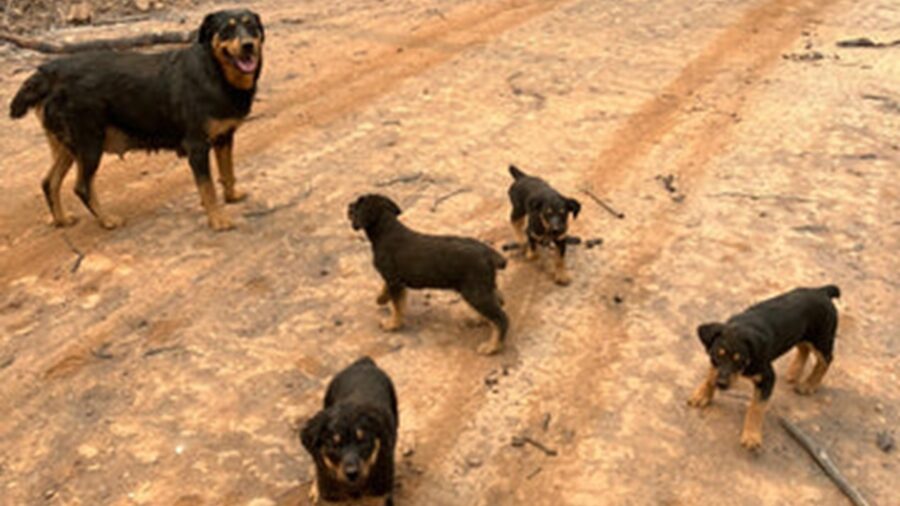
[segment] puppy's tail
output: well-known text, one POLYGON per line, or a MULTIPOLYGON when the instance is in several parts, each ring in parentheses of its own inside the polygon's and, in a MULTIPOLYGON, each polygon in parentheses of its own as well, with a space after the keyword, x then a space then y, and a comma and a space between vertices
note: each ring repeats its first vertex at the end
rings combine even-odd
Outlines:
POLYGON ((507 261, 505 257, 496 251, 490 248, 490 253, 489 260, 493 267, 498 270, 502 270, 506 268, 507 264, 507 261))
POLYGON ((527 174, 526 174, 515 166, 511 164, 509 167, 509 171, 514 180, 518 180, 524 177, 527 177, 527 174))
POLYGON ((839 287, 835 285, 828 285, 818 288, 831 298, 840 298, 841 293, 839 287))
POLYGON ((22 85, 14 97, 10 104, 10 117, 15 119, 23 117, 27 112, 31 108, 43 101, 51 91, 51 85, 50 80, 44 72, 38 70, 29 77, 22 85))

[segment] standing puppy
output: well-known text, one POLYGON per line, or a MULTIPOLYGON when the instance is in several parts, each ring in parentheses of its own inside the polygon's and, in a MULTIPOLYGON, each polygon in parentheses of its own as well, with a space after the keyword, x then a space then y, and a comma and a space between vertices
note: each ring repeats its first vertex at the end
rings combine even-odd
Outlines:
POLYGON ((494 327, 490 340, 477 347, 480 354, 492 354, 500 351, 509 326, 508 317, 501 307, 503 302, 496 285, 496 271, 506 267, 506 259, 490 247, 474 239, 451 236, 426 235, 409 229, 396 218, 402 211, 392 200, 382 195, 371 194, 360 197, 348 206, 348 214, 354 230, 363 229, 372 245, 375 267, 384 280, 384 288, 376 300, 379 305, 391 302, 391 317, 381 323, 384 330, 395 330, 402 326, 407 288, 424 288, 449 289, 457 291, 469 305, 492 323, 494 327))
POLYGON ((570 212, 574 220, 578 215, 582 206, 576 199, 564 197, 542 179, 527 175, 515 166, 509 165, 509 171, 514 180, 508 191, 512 206, 511 219, 513 228, 519 241, 524 244, 526 259, 534 259, 538 245, 548 246, 552 243, 556 247, 557 255, 554 277, 555 282, 560 285, 569 285, 572 279, 564 261, 566 249, 566 237, 568 217, 570 212))
POLYGON ((324 408, 306 423, 300 434, 301 442, 315 462, 316 476, 309 493, 312 504, 317 504, 320 498, 330 502, 366 497, 385 497, 385 506, 393 505, 392 493, 394 480, 394 452, 399 424, 396 394, 390 378, 368 357, 363 357, 336 375, 329 384, 324 401, 324 408))
POLYGON ((694 392, 688 404, 695 407, 703 407, 709 404, 717 388, 727 390, 739 374, 754 382, 754 394, 747 412, 740 443, 748 449, 756 449, 762 445, 762 427, 766 406, 775 384, 775 375, 771 362, 796 346, 797 351, 787 373, 787 382, 796 383, 795 391, 804 395, 812 394, 821 382, 833 358, 833 348, 838 318, 837 311, 831 299, 840 296, 839 288, 833 284, 818 288, 799 288, 759 303, 730 318, 724 323, 708 323, 698 326, 698 334, 711 360, 711 367, 705 380, 694 392), (798 383, 810 352, 816 356, 816 363, 810 375, 798 383))
POLYGON ((207 14, 199 28, 197 40, 188 48, 151 54, 107 51, 65 57, 43 64, 24 82, 10 105, 10 117, 21 118, 31 108, 35 109, 49 143, 53 162, 41 185, 56 227, 73 225, 76 220, 64 212, 60 200, 60 187, 73 162, 78 166, 75 192, 103 228, 112 229, 124 223, 121 219, 102 210, 93 183, 103 153, 123 154, 132 150, 172 150, 188 159, 211 229, 224 230, 234 227, 218 203, 210 171, 209 150, 214 149, 226 202, 240 202, 246 195, 235 188, 232 154, 234 132, 250 111, 262 65, 263 26, 258 15, 248 10, 230 10, 207 14))

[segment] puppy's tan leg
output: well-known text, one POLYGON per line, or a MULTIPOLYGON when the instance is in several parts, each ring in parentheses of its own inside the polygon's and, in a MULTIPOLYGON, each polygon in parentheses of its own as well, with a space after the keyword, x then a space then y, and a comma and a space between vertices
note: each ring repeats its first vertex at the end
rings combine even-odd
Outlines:
POLYGON ((808 343, 802 342, 796 346, 796 351, 792 360, 786 373, 785 378, 788 383, 796 383, 800 378, 804 369, 810 352, 811 347, 808 343))
POLYGON ((318 482, 314 469, 313 474, 313 478, 308 495, 310 504, 315 505, 319 504, 320 495, 318 487, 318 482))
POLYGON ((515 236, 517 240, 523 247, 526 245, 527 239, 525 234, 526 216, 522 216, 521 218, 517 219, 511 220, 511 224, 514 231, 515 236))
POLYGON ((701 408, 707 406, 713 398, 715 391, 715 383, 717 375, 717 371, 714 367, 710 367, 707 376, 701 384, 697 387, 688 401, 689 406, 701 408))
POLYGON ((403 289, 390 299, 390 306, 391 314, 387 319, 382 320, 381 325, 382 329, 389 331, 393 331, 402 327, 403 323, 405 309, 407 290, 403 289))
POLYGON ((388 286, 384 284, 381 291, 376 299, 376 304, 380 306, 387 304, 390 300, 390 296, 388 286))
POLYGON ((490 338, 486 341, 480 344, 477 349, 477 353, 484 355, 491 355, 497 353, 502 349, 501 330, 496 325, 492 325, 492 332, 490 338))
POLYGON ((759 448, 762 443, 762 428, 767 405, 767 401, 762 400, 760 390, 755 387, 752 399, 747 411, 741 436, 741 442, 742 446, 749 450, 754 450, 759 448))
POLYGON ((811 373, 803 382, 796 385, 794 390, 801 395, 808 395, 814 393, 820 384, 830 365, 818 350, 812 348, 812 351, 816 359, 816 362, 811 373))
POLYGON ((566 266, 562 250, 557 249, 557 255, 555 261, 554 279, 555 283, 562 286, 566 286, 570 284, 572 280, 572 278, 566 266))
POLYGON ((69 170, 74 162, 74 158, 68 150, 51 134, 47 131, 47 137, 53 159, 52 164, 42 183, 42 189, 51 212, 53 225, 57 227, 67 227, 76 223, 78 219, 65 213, 61 204, 60 189, 62 183, 69 170))
POLYGON ((226 203, 234 203, 244 200, 247 196, 246 192, 243 192, 236 189, 236 179, 234 175, 233 160, 232 154, 233 150, 233 145, 230 140, 226 143, 214 145, 214 150, 220 177, 220 181, 223 187, 224 199, 226 203))

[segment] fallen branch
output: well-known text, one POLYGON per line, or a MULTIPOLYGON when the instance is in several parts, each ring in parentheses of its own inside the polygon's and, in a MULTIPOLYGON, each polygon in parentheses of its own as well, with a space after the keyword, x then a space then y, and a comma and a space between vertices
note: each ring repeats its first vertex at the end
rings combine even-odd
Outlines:
POLYGON ((86 255, 78 249, 71 241, 65 233, 63 233, 62 236, 64 240, 69 247, 71 251, 75 253, 77 257, 72 267, 71 266, 70 272, 74 274, 79 268, 82 262, 86 255))
POLYGON ((839 47, 850 48, 885 48, 893 46, 900 46, 900 38, 891 42, 884 43, 872 41, 871 39, 863 37, 861 38, 851 39, 839 41, 835 44, 839 47))
POLYGON ((528 436, 514 436, 511 441, 511 445, 518 448, 524 446, 525 444, 529 444, 540 450, 549 456, 557 456, 558 452, 555 450, 547 447, 541 443, 533 439, 528 436))
POLYGON ((423 176, 423 172, 418 172, 413 174, 402 176, 392 179, 385 181, 376 182, 375 185, 377 187, 384 187, 391 186, 396 184, 407 183, 413 182, 419 179, 423 176))
POLYGON ((826 474, 850 500, 855 506, 868 506, 869 504, 857 489, 847 481, 832 460, 826 450, 817 443, 794 424, 783 417, 779 417, 779 422, 785 429, 813 458, 826 474))
POLYGON ((590 190, 586 188, 583 188, 580 190, 591 198, 599 205, 615 217, 619 219, 625 219, 625 214, 618 211, 613 208, 608 204, 596 195, 590 190))
POLYGON ((184 44, 192 42, 196 37, 196 32, 192 31, 173 31, 159 32, 119 38, 95 40, 68 43, 64 42, 49 42, 21 36, 0 30, 0 40, 10 43, 20 48, 27 49, 47 54, 68 54, 91 51, 131 49, 162 44, 184 44))
POLYGON ((471 191, 469 188, 460 188, 436 199, 431 208, 432 213, 436 212, 440 204, 449 199, 457 195, 471 191))

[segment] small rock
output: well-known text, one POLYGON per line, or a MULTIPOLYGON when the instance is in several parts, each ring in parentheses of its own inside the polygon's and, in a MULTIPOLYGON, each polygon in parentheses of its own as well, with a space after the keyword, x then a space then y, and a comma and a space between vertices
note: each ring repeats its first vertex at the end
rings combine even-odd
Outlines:
POLYGON ((624 302, 624 298, 617 294, 613 296, 613 299, 612 299, 615 304, 620 304, 624 302))
POLYGON ((475 456, 469 456, 465 458, 466 465, 470 468, 477 468, 482 466, 483 462, 481 459, 475 456))
POLYGON ((882 431, 877 434, 876 439, 876 443, 879 449, 886 453, 890 452, 894 449, 895 445, 894 439, 892 435, 886 431, 882 431))
POLYGON ((134 0, 134 4, 136 8, 142 12, 145 12, 151 9, 153 3, 149 0, 134 0))

